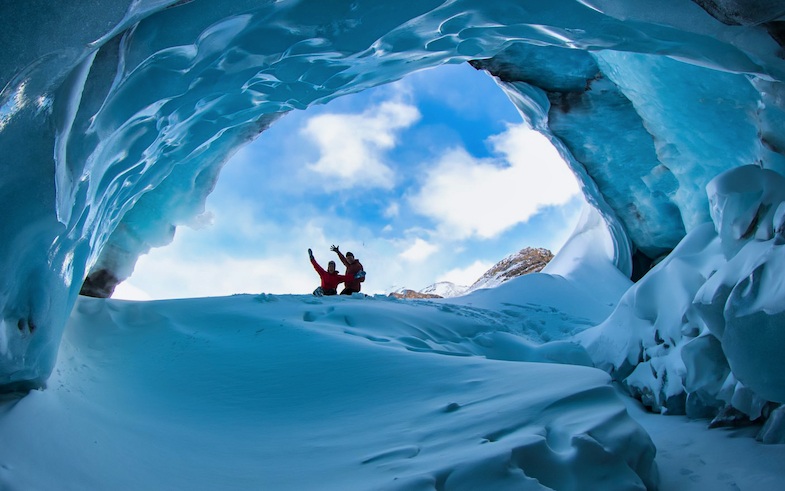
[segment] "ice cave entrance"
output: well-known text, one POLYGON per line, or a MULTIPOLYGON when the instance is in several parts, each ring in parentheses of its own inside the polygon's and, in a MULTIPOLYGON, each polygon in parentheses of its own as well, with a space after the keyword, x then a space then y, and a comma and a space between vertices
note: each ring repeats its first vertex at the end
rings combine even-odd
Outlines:
POLYGON ((117 287, 114 298, 151 299, 210 296, 263 292, 279 294, 310 292, 318 280, 307 261, 306 249, 311 247, 322 264, 335 257, 328 246, 334 243, 354 252, 373 273, 366 284, 367 292, 385 294, 399 288, 421 289, 439 281, 469 286, 493 264, 524 247, 542 247, 557 252, 574 227, 584 200, 573 175, 548 140, 525 126, 518 111, 492 77, 466 63, 444 65, 416 72, 400 80, 288 114, 234 155, 225 166, 203 214, 188 227, 179 227, 173 243, 141 257, 131 278, 117 287))

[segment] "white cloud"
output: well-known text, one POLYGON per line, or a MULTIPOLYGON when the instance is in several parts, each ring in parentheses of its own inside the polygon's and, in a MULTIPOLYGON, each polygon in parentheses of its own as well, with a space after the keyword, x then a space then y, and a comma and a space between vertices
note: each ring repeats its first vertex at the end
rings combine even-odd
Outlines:
POLYGON ((398 203, 396 202, 392 202, 384 211, 384 216, 387 218, 394 218, 398 216, 400 211, 400 207, 398 203))
POLYGON ((489 269, 493 266, 493 263, 480 261, 479 260, 464 268, 458 268, 448 271, 438 278, 437 281, 447 281, 464 286, 470 286, 484 274, 489 269))
POLYGON ((130 280, 118 286, 114 298, 143 299, 145 295, 153 299, 230 295, 236 293, 310 293, 319 283, 319 278, 308 261, 307 248, 312 247, 318 259, 326 266, 329 242, 325 235, 320 217, 314 217, 297 224, 279 224, 256 217, 251 208, 239 202, 228 203, 216 213, 213 227, 202 230, 179 228, 171 245, 151 250, 149 254, 140 256, 130 280), (279 238, 271 242, 270 237, 279 238))
POLYGON ((461 148, 453 149, 444 154, 428 172, 420 191, 409 199, 416 212, 438 221, 440 233, 456 239, 464 239, 474 236, 487 239, 492 238, 519 223, 526 221, 544 206, 565 204, 580 191, 576 180, 556 151, 544 136, 521 125, 510 126, 504 133, 489 138, 500 159, 477 159, 461 148))
POLYGON ((148 256, 142 256, 137 264, 137 268, 127 286, 119 285, 115 298, 142 299, 144 295, 157 299, 231 295, 238 293, 310 293, 319 283, 319 278, 308 262, 306 252, 297 257, 293 255, 262 259, 239 259, 226 256, 213 257, 208 261, 190 262, 162 249, 152 268, 147 267, 148 256), (136 283, 145 285, 144 291, 134 286, 136 283), (159 256, 166 255, 165 261, 159 256))
POLYGON ((394 184, 394 173, 384 162, 384 153, 395 147, 397 133, 415 123, 421 117, 417 107, 402 102, 388 101, 371 108, 360 114, 323 114, 309 119, 302 131, 304 136, 313 140, 319 149, 320 155, 318 161, 307 166, 313 171, 327 178, 325 187, 329 189, 346 189, 359 185, 370 187, 392 188, 394 184))
POLYGON ((420 238, 416 238, 411 246, 410 246, 399 255, 403 259, 412 262, 419 262, 423 261, 439 250, 439 247, 428 242, 420 238))
POLYGON ((129 281, 125 281, 117 286, 114 291, 113 298, 117 299, 134 300, 141 301, 153 299, 146 291, 136 286, 129 281))

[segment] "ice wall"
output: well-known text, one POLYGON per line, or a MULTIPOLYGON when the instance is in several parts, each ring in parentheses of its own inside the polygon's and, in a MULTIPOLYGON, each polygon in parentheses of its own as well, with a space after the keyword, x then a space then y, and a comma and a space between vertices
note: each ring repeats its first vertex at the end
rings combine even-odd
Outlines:
MULTIPOLYGON (((743 415, 746 421, 767 418, 774 407, 785 402, 785 364, 781 349, 785 344, 785 284, 782 273, 785 259, 785 177, 773 171, 750 165, 734 168, 713 179, 707 187, 712 221, 694 228, 670 255, 625 294, 617 308, 604 323, 578 335, 597 364, 612 373, 649 406, 658 411, 700 417, 716 418, 714 424, 725 424, 728 419, 743 415)), ((785 437, 785 426, 774 417, 765 430, 780 441, 785 437)))
POLYGON ((168 241, 176 226, 194 218, 227 156, 285 112, 400 78, 413 71, 443 63, 472 61, 499 77, 526 117, 556 142, 613 232, 617 263, 627 272, 634 249, 653 257, 671 250, 683 235, 709 219, 703 186, 720 171, 751 162, 774 169, 782 167, 785 62, 781 59, 783 8, 772 2, 725 2, 586 0, 423 1, 305 0, 211 2, 206 0, 159 0, 71 2, 56 6, 42 0, 0 3, 2 51, 0 55, 0 205, 4 211, 0 227, 0 386, 41 385, 51 368, 64 323, 88 271, 93 270, 97 290, 106 290, 129 273, 138 254, 168 241))

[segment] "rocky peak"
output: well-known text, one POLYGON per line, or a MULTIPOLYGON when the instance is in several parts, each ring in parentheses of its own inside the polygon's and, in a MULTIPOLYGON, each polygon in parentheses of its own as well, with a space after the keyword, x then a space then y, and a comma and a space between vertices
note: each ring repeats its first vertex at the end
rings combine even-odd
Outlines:
POLYGON ((554 257, 550 250, 543 248, 535 248, 527 247, 519 251, 506 257, 488 270, 473 284, 469 287, 468 291, 473 291, 482 288, 487 288, 497 286, 502 283, 516 277, 541 271, 554 257))
POLYGON ((494 265, 469 287, 460 286, 449 282, 439 282, 417 291, 404 288, 391 292, 389 296, 404 299, 448 298, 462 295, 478 289, 495 287, 515 277, 540 271, 553 259, 553 254, 548 249, 527 247, 508 256, 494 265))
POLYGON ((403 299, 423 299, 444 298, 441 296, 436 294, 430 293, 425 293, 409 289, 402 289, 391 293, 387 296, 403 299))

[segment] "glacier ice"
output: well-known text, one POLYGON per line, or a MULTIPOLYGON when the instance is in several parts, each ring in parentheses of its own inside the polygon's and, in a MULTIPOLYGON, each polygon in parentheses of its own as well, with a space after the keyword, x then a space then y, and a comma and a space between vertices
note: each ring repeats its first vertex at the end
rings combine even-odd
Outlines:
POLYGON ((748 165, 767 170, 759 185, 785 172, 785 62, 782 57, 785 8, 775 1, 602 0, 417 2, 353 0, 303 0, 215 2, 163 0, 97 1, 89 4, 71 3, 53 7, 39 2, 4 2, 0 63, 0 205, 4 211, 0 226, 0 385, 7 389, 43 385, 52 368, 64 325, 88 272, 96 289, 108 292, 131 273, 138 255, 170 241, 176 227, 195 219, 229 155, 288 112, 387 82, 431 66, 468 61, 495 76, 528 123, 553 141, 610 231, 610 253, 619 270, 629 276, 634 260, 661 261, 595 332, 620 331, 614 345, 628 344, 595 362, 624 371, 629 384, 659 407, 691 406, 680 399, 686 379, 698 409, 711 407, 719 382, 687 375, 688 367, 709 364, 726 373, 714 336, 731 371, 715 396, 731 402, 738 386, 772 402, 784 399, 776 348, 766 340, 779 340, 782 323, 779 246, 783 210, 775 203, 758 213, 754 237, 730 240, 723 230, 740 230, 721 221, 718 236, 713 230, 714 207, 704 190, 711 180, 727 170, 748 165), (658 302, 659 295, 680 300, 676 308, 658 302))
MULTIPOLYGON (((596 363, 610 372, 649 406, 658 411, 701 417, 715 417, 725 409, 733 409, 753 421, 761 416, 769 403, 785 403, 785 368, 781 354, 785 336, 782 270, 785 257, 784 243, 785 177, 771 170, 749 165, 728 170, 712 180, 707 187, 713 221, 693 229, 670 255, 625 293, 614 312, 598 326, 577 335, 596 363)), ((761 439, 775 441, 784 435, 780 419, 779 426, 769 425, 761 439)))

